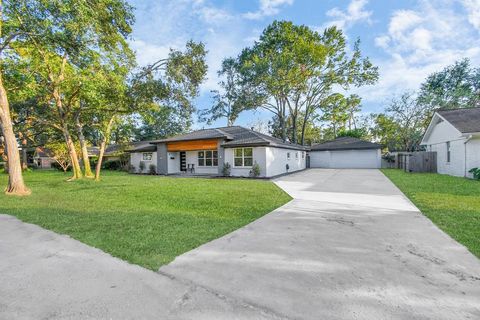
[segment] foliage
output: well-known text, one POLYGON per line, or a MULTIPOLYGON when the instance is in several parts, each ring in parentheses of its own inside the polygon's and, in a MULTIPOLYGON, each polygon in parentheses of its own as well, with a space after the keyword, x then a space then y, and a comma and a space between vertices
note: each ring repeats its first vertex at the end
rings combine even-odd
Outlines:
POLYGON ((221 91, 215 90, 212 91, 213 97, 213 104, 210 109, 202 110, 199 114, 199 121, 205 121, 209 124, 219 119, 223 118, 227 118, 227 126, 232 126, 235 122, 241 112, 251 109, 255 106, 255 100, 260 97, 255 97, 255 90, 250 87, 250 83, 242 81, 238 61, 232 58, 226 58, 222 63, 222 68, 218 72, 218 76, 225 79, 218 83, 221 88, 221 91))
MULTIPOLYGON (((45 149, 46 151, 51 153, 53 158, 56 162, 60 169, 66 172, 68 171, 71 165, 71 160, 68 147, 67 146, 64 142, 59 141, 55 141, 49 143, 45 145, 45 149)), ((79 150, 79 146, 78 144, 75 146, 77 150, 79 150)))
POLYGON ((122 162, 119 160, 110 160, 103 163, 102 168, 108 170, 114 170, 119 171, 117 170, 122 170, 123 166, 122 167, 122 162))
POLYGON ((469 170, 470 171, 468 172, 473 174, 473 178, 479 180, 480 180, 480 168, 473 168, 469 170))
MULTIPOLYGON (((33 190, 32 197, 20 199, 0 195, 0 212, 16 216, 24 222, 33 223, 58 233, 68 235, 86 244, 100 249, 114 256, 156 271, 162 265, 170 262, 177 256, 201 245, 231 232, 253 221, 289 201, 290 197, 271 182, 245 179, 205 179, 177 178, 153 176, 140 176, 117 172, 105 172, 103 180, 97 183, 90 180, 84 180, 77 183, 64 183, 65 174, 54 171, 35 171, 25 174, 25 178, 33 190), (188 195, 187 202, 184 195, 188 195)), ((0 182, 5 183, 7 177, 0 175, 0 182)))
POLYGON ((469 59, 465 59, 458 61, 438 72, 431 74, 421 85, 418 100, 421 105, 432 111, 439 108, 450 109, 480 107, 480 68, 472 68, 469 59))
POLYGON ((250 172, 250 176, 255 177, 259 177, 261 173, 261 170, 259 165, 255 160, 255 163, 254 163, 250 172))
POLYGON ((397 169, 383 169, 382 172, 393 181, 393 182, 421 211, 425 215, 430 219, 441 229, 457 241, 464 245, 475 255, 480 258, 480 197, 478 196, 480 189, 478 181, 446 175, 427 173, 407 173, 397 169))
POLYGON ((231 175, 231 165, 227 162, 225 163, 224 164, 224 165, 222 169, 222 175, 227 177, 231 175))
POLYGON ((360 128, 356 129, 346 130, 341 130, 338 132, 337 137, 352 137, 362 139, 364 139, 367 135, 365 128, 360 128))
POLYGON ((149 174, 151 175, 155 175, 156 173, 156 165, 154 164, 150 164, 149 167, 149 174))
POLYGON ((146 165, 144 161, 140 161, 139 164, 139 173, 143 173, 145 171, 146 167, 146 165))
MULTIPOLYGON (((312 119, 333 93, 333 89, 337 87, 347 89, 351 86, 360 86, 376 82, 378 75, 378 71, 367 58, 362 58, 358 40, 355 44, 351 56, 347 50, 345 37, 342 32, 334 27, 328 28, 321 34, 305 26, 298 26, 286 21, 275 21, 263 31, 260 39, 250 48, 245 48, 238 58, 242 80, 256 90, 256 106, 271 111, 278 119, 282 137, 285 141, 287 137, 287 118, 291 116, 292 132, 292 142, 297 142, 297 128, 299 120, 299 114, 303 112, 304 126, 312 119)), ((301 128, 301 142, 304 142, 305 127, 301 128)))

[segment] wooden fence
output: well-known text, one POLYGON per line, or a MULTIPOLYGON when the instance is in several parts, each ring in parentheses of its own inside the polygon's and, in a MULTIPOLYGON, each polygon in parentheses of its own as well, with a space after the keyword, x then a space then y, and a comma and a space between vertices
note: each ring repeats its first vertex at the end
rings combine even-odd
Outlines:
POLYGON ((436 152, 414 152, 410 153, 397 153, 397 168, 402 169, 409 172, 437 172, 437 156, 436 152))

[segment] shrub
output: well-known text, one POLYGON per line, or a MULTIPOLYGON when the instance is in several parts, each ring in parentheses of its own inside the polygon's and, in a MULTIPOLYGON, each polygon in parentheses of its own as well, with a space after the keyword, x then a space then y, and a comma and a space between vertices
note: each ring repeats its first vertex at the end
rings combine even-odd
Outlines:
POLYGON ((139 173, 143 173, 146 168, 146 165, 144 161, 140 161, 139 166, 139 173))
POLYGON ((473 174, 473 178, 479 180, 480 180, 480 168, 473 168, 468 171, 473 174))
POLYGON ((135 166, 131 165, 129 165, 128 168, 128 172, 131 173, 135 173, 136 169, 135 166))
POLYGON ((150 164, 149 167, 149 174, 154 175, 156 174, 156 165, 154 164, 150 164))
POLYGON ((110 160, 112 161, 107 161, 102 165, 103 169, 110 170, 120 170, 122 169, 122 165, 120 161, 118 160, 110 160))
POLYGON ((223 176, 230 176, 231 174, 231 165, 227 162, 226 162, 223 167, 222 172, 223 176))
POLYGON ((250 174, 252 177, 256 177, 260 176, 261 172, 260 167, 257 162, 255 162, 252 167, 251 172, 250 170, 250 174))

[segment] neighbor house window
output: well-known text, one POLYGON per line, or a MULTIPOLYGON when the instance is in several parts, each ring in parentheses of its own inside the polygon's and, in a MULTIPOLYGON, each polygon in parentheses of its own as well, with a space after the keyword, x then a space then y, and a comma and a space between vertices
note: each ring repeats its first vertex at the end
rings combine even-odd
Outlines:
POLYGON ((287 152, 287 160, 291 159, 290 158, 290 152, 287 152))
POLYGON ((447 162, 450 162, 451 157, 450 146, 450 142, 446 142, 446 150, 447 162))
POLYGON ((208 166, 206 167, 218 166, 218 152, 215 150, 209 150, 205 151, 199 151, 198 154, 198 165, 199 167, 208 166))
POLYGON ((303 151, 302 154, 302 159, 306 158, 305 157, 305 151, 303 151))
POLYGON ((146 161, 151 161, 152 159, 152 153, 143 153, 143 160, 146 161))
POLYGON ((298 159, 299 158, 298 153, 297 151, 295 154, 296 159, 298 159))
POLYGON ((237 148, 235 149, 234 150, 234 166, 237 167, 251 167, 253 164, 253 148, 237 148))

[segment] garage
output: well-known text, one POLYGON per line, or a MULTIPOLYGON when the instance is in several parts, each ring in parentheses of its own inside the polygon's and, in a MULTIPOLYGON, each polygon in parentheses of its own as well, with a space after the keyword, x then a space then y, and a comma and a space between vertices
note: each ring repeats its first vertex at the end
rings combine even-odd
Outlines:
POLYGON ((319 144, 312 145, 309 155, 311 168, 381 168, 381 145, 356 138, 350 137, 341 137, 336 139, 319 144))

